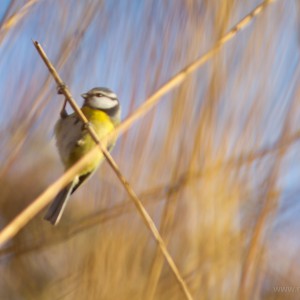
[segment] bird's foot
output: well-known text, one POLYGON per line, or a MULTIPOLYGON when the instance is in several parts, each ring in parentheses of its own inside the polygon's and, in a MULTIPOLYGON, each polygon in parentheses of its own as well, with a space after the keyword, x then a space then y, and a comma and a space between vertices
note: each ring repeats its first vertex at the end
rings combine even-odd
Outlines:
POLYGON ((63 119, 67 118, 68 116, 68 114, 65 108, 65 106, 61 111, 60 113, 60 117, 63 119))
POLYGON ((65 83, 61 83, 63 84, 58 84, 56 88, 57 90, 57 94, 61 95, 59 94, 65 94, 63 92, 66 88, 67 87, 65 83))
POLYGON ((81 147, 83 147, 85 143, 84 139, 81 139, 76 142, 76 146, 81 147))
POLYGON ((88 128, 92 127, 92 126, 91 122, 86 122, 88 123, 84 123, 82 126, 82 130, 88 130, 88 128))

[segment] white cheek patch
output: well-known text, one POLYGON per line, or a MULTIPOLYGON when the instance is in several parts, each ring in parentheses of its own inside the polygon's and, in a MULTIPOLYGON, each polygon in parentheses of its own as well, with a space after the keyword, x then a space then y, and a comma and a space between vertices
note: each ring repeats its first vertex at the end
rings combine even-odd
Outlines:
POLYGON ((102 92, 103 94, 111 98, 117 98, 117 95, 111 92, 112 93, 106 93, 102 92))
POLYGON ((105 97, 95 97, 95 96, 88 100, 88 102, 92 107, 100 109, 109 109, 114 107, 117 106, 118 102, 117 100, 113 100, 109 98, 105 97))

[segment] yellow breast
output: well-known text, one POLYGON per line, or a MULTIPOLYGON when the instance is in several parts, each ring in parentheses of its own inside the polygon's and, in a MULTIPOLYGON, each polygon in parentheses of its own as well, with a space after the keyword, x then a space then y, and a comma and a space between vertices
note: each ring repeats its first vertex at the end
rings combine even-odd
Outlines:
MULTIPOLYGON (((57 145, 63 162, 66 168, 70 167, 83 156, 91 150, 96 145, 87 130, 83 130, 82 122, 78 120, 77 115, 73 114, 66 118, 58 121, 56 128, 56 133, 57 145)), ((105 113, 99 110, 92 109, 88 107, 84 107, 81 109, 95 130, 100 140, 114 129, 114 125, 109 116, 105 113)), ((103 154, 99 151, 95 157, 91 161, 81 173, 84 174, 93 171, 100 163, 103 159, 103 154)))

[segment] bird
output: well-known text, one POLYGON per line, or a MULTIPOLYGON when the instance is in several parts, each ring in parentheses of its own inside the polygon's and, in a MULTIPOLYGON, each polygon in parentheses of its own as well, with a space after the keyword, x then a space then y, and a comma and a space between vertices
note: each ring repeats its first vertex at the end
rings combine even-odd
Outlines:
MULTIPOLYGON (((55 126, 54 130, 56 141, 56 145, 62 162, 66 171, 71 167, 82 157, 92 149, 96 145, 89 133, 85 125, 76 113, 68 115, 65 108, 66 104, 66 99, 64 105, 60 113, 60 117, 55 126)), ((113 131, 120 122, 121 118, 121 109, 118 97, 112 90, 104 87, 96 87, 81 95, 84 100, 81 110, 88 120, 89 125, 93 127, 99 139, 113 131)), ((59 222, 70 197, 77 189, 91 177, 104 159, 103 154, 99 151, 87 166, 68 183, 57 195, 50 205, 43 218, 48 221, 53 225, 57 225, 59 222)), ((117 139, 111 140, 109 144, 105 145, 107 150, 111 152, 117 139)))

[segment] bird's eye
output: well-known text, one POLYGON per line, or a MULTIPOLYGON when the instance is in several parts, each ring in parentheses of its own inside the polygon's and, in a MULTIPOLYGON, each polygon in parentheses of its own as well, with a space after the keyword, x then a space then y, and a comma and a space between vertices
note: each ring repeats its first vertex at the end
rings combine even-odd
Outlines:
POLYGON ((100 93, 97 93, 96 95, 97 97, 101 97, 104 96, 100 93))

